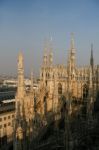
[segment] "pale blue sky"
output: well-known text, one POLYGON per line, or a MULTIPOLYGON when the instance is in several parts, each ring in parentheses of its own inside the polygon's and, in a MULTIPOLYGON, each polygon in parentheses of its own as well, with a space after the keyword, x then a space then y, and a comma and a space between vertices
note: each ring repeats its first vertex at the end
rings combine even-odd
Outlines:
POLYGON ((77 51, 77 65, 85 64, 85 65, 89 63, 90 51, 90 46, 92 42, 94 46, 94 50, 95 64, 99 63, 99 0, 0 0, 0 74, 16 74, 17 68, 17 56, 20 50, 22 50, 24 54, 25 64, 25 73, 29 75, 32 65, 34 70, 35 74, 39 73, 39 68, 42 61, 43 51, 44 42, 46 38, 49 39, 52 37, 54 60, 55 63, 60 63, 67 64, 67 55, 70 43, 70 33, 74 31, 75 37, 75 43, 77 51))

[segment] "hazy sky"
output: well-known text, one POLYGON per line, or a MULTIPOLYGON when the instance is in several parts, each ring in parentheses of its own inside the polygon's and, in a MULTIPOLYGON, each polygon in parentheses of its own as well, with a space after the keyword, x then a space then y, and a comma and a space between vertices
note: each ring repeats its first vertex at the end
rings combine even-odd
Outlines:
POLYGON ((0 74, 5 74, 12 75, 17 73, 17 56, 19 51, 23 51, 25 64, 25 73, 30 74, 31 67, 33 67, 35 74, 39 73, 39 68, 42 62, 43 51, 44 43, 45 39, 50 39, 51 36, 52 38, 54 58, 54 62, 58 64, 60 63, 67 64, 67 55, 70 44, 70 32, 74 32, 75 36, 75 40, 77 63, 78 65, 85 64, 89 64, 90 52, 90 46, 92 42, 94 46, 94 52, 95 64, 99 63, 99 0, 0 0, 0 74))

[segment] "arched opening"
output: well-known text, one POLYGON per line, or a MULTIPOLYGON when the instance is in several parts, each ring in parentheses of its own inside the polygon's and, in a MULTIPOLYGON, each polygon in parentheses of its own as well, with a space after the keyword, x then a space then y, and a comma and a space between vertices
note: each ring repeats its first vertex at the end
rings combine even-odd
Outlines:
POLYGON ((61 95, 62 93, 62 84, 60 83, 58 83, 58 94, 61 95))
POLYGON ((48 73, 47 75, 49 79, 50 75, 50 74, 48 73))
POLYGON ((47 77, 47 72, 46 74, 46 79, 47 77))
POLYGON ((87 98, 88 94, 88 86, 85 84, 83 87, 83 99, 87 98))

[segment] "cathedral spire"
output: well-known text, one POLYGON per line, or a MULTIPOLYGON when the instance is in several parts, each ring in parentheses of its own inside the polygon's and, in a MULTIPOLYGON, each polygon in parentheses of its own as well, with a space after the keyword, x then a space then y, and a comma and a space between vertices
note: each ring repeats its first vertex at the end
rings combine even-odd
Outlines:
POLYGON ((70 46, 70 50, 71 60, 72 58, 75 59, 75 46, 74 42, 75 44, 74 39, 74 33, 71 33, 71 39, 70 46))
POLYGON ((49 45, 49 65, 52 66, 53 62, 53 58, 52 45, 52 37, 51 37, 49 45))
POLYGON ((71 36, 71 50, 74 50, 75 49, 74 46, 75 48, 74 43, 74 33, 72 31, 71 36))
POLYGON ((93 102, 94 104, 94 90, 93 77, 93 69, 94 65, 93 52, 93 44, 91 44, 91 51, 90 62, 89 75, 89 95, 87 96, 89 96, 87 104, 87 114, 88 120, 92 118, 93 106, 94 106, 93 102))
POLYGON ((72 74, 70 75, 74 74, 75 70, 75 66, 76 68, 75 64, 76 66, 75 59, 76 59, 75 56, 75 52, 74 39, 74 34, 72 32, 71 35, 70 48, 68 58, 68 68, 69 74, 72 74))
POLYGON ((31 70, 31 89, 30 89, 32 93, 33 91, 33 70, 31 70))
POLYGON ((93 44, 91 44, 91 51, 90 64, 93 69, 94 64, 93 51, 93 44))
POLYGON ((18 58, 18 83, 17 90, 16 101, 15 118, 14 127, 15 133, 13 134, 15 134, 13 142, 14 142, 14 149, 16 150, 20 149, 24 149, 25 148, 21 146, 23 146, 26 144, 23 144, 24 139, 22 138, 24 138, 23 135, 23 129, 25 132, 24 126, 23 126, 25 123, 25 114, 24 105, 25 107, 24 103, 25 93, 24 76, 24 67, 23 60, 23 56, 22 52, 20 52, 18 58))
POLYGON ((25 90, 24 83, 24 67, 23 60, 23 56, 22 52, 20 52, 18 58, 18 82, 17 93, 17 97, 20 99, 24 97, 25 90))
POLYGON ((46 41, 44 48, 44 52, 43 61, 43 65, 44 67, 47 66, 48 62, 47 49, 47 43, 46 41))

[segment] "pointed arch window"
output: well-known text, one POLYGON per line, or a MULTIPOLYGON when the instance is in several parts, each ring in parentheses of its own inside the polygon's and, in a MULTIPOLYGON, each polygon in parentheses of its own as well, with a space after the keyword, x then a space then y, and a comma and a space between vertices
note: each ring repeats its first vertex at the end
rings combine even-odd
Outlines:
POLYGON ((88 94, 88 86, 85 84, 83 87, 83 98, 87 98, 88 94))
POLYGON ((58 94, 61 95, 62 93, 62 84, 60 83, 58 83, 58 94))

